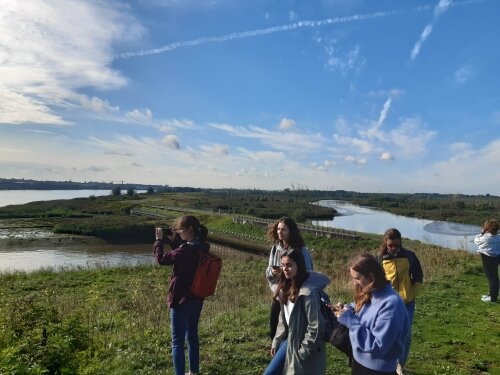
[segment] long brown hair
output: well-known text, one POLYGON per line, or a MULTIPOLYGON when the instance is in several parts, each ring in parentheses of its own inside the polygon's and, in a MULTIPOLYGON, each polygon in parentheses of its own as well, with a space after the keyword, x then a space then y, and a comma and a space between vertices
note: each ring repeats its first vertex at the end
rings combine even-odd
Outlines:
POLYGON ((178 218, 176 222, 175 228, 178 229, 182 228, 186 229, 192 227, 196 238, 203 242, 207 242, 208 233, 208 229, 204 225, 200 224, 199 220, 194 216, 189 215, 185 215, 178 218))
POLYGON ((402 241, 401 234, 399 230, 394 228, 392 228, 385 231, 383 239, 383 242, 379 249, 380 253, 382 256, 387 249, 386 244, 387 239, 388 240, 399 240, 400 246, 401 248, 402 246, 402 241))
POLYGON ((485 221, 485 222, 483 226, 483 231, 491 233, 492 235, 496 235, 498 233, 499 227, 497 220, 493 219, 492 219, 485 221))
POLYGON ((294 249, 283 254, 280 258, 288 257, 297 264, 297 273, 295 277, 291 279, 287 279, 283 271, 280 274, 278 286, 272 300, 278 298, 281 304, 286 304, 289 299, 294 304, 297 298, 301 287, 309 275, 306 269, 304 256, 301 249, 297 250, 294 249))
POLYGON ((367 287, 363 288, 358 284, 356 283, 354 300, 355 304, 355 310, 356 312, 360 311, 363 305, 371 300, 372 291, 384 288, 387 283, 385 272, 382 266, 372 254, 366 253, 359 256, 351 265, 350 269, 372 280, 372 281, 367 287))
POLYGON ((300 233, 300 231, 296 223, 292 218, 288 217, 282 217, 274 223, 269 225, 267 235, 273 242, 278 243, 279 240, 277 232, 278 224, 283 223, 288 228, 289 232, 289 237, 288 241, 289 248, 298 250, 302 249, 305 245, 304 241, 300 233))

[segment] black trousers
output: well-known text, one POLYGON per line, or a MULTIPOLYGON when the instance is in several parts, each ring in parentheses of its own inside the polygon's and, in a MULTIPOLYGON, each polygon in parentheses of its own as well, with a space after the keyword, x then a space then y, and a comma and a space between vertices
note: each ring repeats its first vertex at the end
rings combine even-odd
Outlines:
POLYGON ((277 327, 279 320, 279 316, 281 308, 279 301, 275 300, 274 300, 271 306, 270 317, 270 338, 273 339, 276 333, 277 327))
POLYGON ((353 359, 352 370, 351 374, 354 375, 397 375, 396 371, 392 372, 383 372, 370 369, 365 367, 354 360, 353 359))
POLYGON ((500 261, 500 257, 494 257, 483 254, 481 254, 483 269, 488 281, 489 287, 489 293, 492 302, 498 301, 499 287, 499 279, 498 268, 500 261))

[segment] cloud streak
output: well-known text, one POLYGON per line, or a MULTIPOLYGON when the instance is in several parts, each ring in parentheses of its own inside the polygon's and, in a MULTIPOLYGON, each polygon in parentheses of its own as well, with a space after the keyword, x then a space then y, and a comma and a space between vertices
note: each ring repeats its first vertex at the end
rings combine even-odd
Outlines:
MULTIPOLYGON (((281 32, 286 32, 303 28, 314 28, 341 23, 361 21, 390 16, 399 13, 398 11, 382 11, 366 14, 361 14, 345 17, 338 17, 319 20, 310 20, 300 21, 288 24, 259 29, 240 32, 236 32, 220 36, 209 36, 187 41, 179 41, 156 48, 122 53, 115 56, 116 59, 121 59, 166 53, 174 50, 180 48, 196 46, 201 44, 214 43, 221 43, 233 40, 251 38, 281 32)), ((420 10, 420 7, 415 10, 420 10)))
POLYGON ((439 17, 449 9, 452 5, 452 0, 440 0, 434 9, 434 13, 432 22, 425 26, 418 40, 415 44, 410 54, 410 61, 414 61, 417 57, 424 43, 428 38, 432 32, 434 24, 436 23, 439 17))

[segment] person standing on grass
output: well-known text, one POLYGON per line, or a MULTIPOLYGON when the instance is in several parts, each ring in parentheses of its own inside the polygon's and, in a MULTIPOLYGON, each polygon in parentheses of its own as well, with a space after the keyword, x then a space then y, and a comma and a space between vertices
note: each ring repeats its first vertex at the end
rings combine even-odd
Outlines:
POLYGON ((480 234, 476 235, 473 242, 478 246, 478 252, 481 256, 482 260, 483 269, 488 281, 489 287, 489 293, 481 297, 481 300, 485 302, 497 302, 499 293, 499 280, 498 267, 500 263, 500 237, 498 233, 499 226, 497 220, 493 219, 485 221, 480 234))
POLYGON ((353 356, 352 375, 381 375, 386 374, 395 375, 399 358, 404 350, 404 344, 409 331, 409 321, 405 306, 402 299, 392 288, 386 278, 384 270, 374 255, 364 254, 357 258, 350 268, 350 272, 355 288, 354 304, 350 305, 338 304, 332 308, 340 323, 348 327, 353 356))
POLYGON ((190 375, 199 374, 199 348, 198 325, 203 305, 203 299, 195 297, 190 293, 190 288, 194 278, 199 258, 199 252, 204 253, 208 252, 210 246, 207 242, 208 229, 200 224, 197 218, 193 216, 181 216, 176 223, 176 233, 171 230, 166 234, 161 227, 155 230, 156 240, 154 244, 154 255, 158 263, 162 265, 173 265, 173 270, 170 280, 167 300, 170 310, 172 345, 172 355, 175 375, 185 375, 185 357, 184 344, 187 339, 190 375), (164 252, 164 242, 167 242, 172 250, 164 252))
POLYGON ((404 301, 410 325, 410 329, 406 339, 404 349, 399 360, 397 371, 398 374, 404 374, 404 367, 408 358, 411 345, 412 335, 411 329, 413 323, 415 307, 416 303, 415 298, 423 284, 423 273, 420 262, 415 253, 402 247, 402 241, 401 234, 398 229, 390 228, 384 234, 383 243, 380 248, 380 253, 378 258, 384 269, 388 281, 390 281, 393 288, 401 297, 404 301))
POLYGON ((326 362, 325 333, 326 323, 321 312, 321 303, 318 291, 322 290, 330 281, 326 275, 307 270, 305 263, 304 251, 292 249, 283 254, 280 259, 282 271, 273 297, 279 301, 280 307, 279 321, 276 332, 272 342, 271 353, 272 359, 264 375, 284 374, 289 375, 321 375, 326 373, 326 362))
MULTIPOLYGON (((289 217, 282 217, 268 227, 268 236, 274 243, 270 252, 268 266, 266 269, 266 277, 272 294, 275 294, 282 271, 281 264, 281 256, 286 252, 293 249, 298 251, 302 251, 305 261, 305 266, 307 271, 313 271, 313 265, 312 259, 301 235, 298 227, 295 221, 289 217)), ((270 338, 273 339, 275 335, 279 317, 280 309, 280 302, 275 298, 273 298, 271 308, 269 321, 270 329, 270 338)))

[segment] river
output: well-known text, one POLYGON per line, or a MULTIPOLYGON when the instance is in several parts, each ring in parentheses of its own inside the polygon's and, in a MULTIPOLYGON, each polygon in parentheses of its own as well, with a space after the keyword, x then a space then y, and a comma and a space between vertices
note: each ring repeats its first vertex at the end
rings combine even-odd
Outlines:
POLYGON ((472 225, 412 218, 393 214, 373 208, 358 206, 345 201, 327 200, 317 202, 317 204, 326 207, 332 207, 336 209, 340 215, 331 220, 323 221, 312 221, 311 224, 328 227, 332 227, 360 232, 368 233, 383 234, 388 228, 397 228, 401 232, 403 237, 452 249, 460 249, 475 252, 477 248, 473 241, 474 235, 480 232, 480 227, 472 225))
POLYGON ((102 267, 107 267, 121 265, 154 264, 154 259, 152 253, 152 245, 109 245, 50 246, 35 246, 27 248, 12 247, 0 249, 0 272, 23 271, 32 271, 42 269, 55 269, 59 270, 70 269, 102 267))
MULTIPOLYGON (((43 268, 66 269, 89 267, 111 266, 125 264, 149 264, 153 262, 151 251, 151 244, 139 245, 110 245, 104 244, 74 245, 52 245, 46 241, 47 245, 36 246, 36 239, 54 239, 53 244, 57 244, 59 236, 44 228, 7 230, 0 228, 0 272, 21 271, 31 271, 43 268), (21 238, 32 238, 34 245, 21 247, 14 245, 8 245, 10 239, 21 238)), ((391 227, 395 227, 399 229, 404 237, 453 249, 463 249, 474 252, 476 248, 472 241, 474 235, 479 232, 480 228, 476 226, 411 218, 392 214, 371 208, 358 206, 342 201, 321 201, 317 204, 328 207, 334 207, 342 215, 327 221, 313 221, 312 224, 370 233, 383 234, 385 230, 391 227)), ((90 196, 109 195, 111 191, 105 190, 59 190, 47 191, 25 190, 23 191, 0 191, 0 206, 12 204, 20 204, 38 200, 67 199, 90 196)))
MULTIPOLYGON (((0 190, 0 207, 17 204, 23 204, 35 201, 46 201, 60 199, 69 199, 93 196, 102 196, 111 194, 111 190, 98 190, 83 189, 79 190, 0 190)), ((146 192, 141 190, 137 193, 146 192)))

